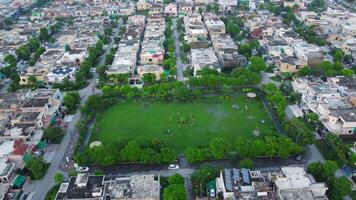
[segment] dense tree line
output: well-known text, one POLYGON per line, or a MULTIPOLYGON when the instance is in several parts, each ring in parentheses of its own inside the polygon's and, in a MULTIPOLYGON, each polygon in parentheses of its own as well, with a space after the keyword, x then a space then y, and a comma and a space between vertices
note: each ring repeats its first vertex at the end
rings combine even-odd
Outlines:
POLYGON ((201 77, 193 77, 189 79, 189 83, 192 87, 193 86, 214 87, 226 85, 255 85, 259 83, 260 83, 261 79, 259 74, 249 69, 244 68, 240 67, 242 68, 237 68, 233 70, 231 74, 224 74, 215 72, 211 72, 215 70, 210 70, 206 68, 203 69, 200 73, 201 77))
POLYGON ((216 159, 229 158, 229 154, 232 152, 236 152, 238 157, 243 159, 244 158, 254 159, 260 157, 280 157, 285 158, 289 156, 298 154, 302 152, 302 148, 291 140, 290 138, 272 133, 265 132, 267 133, 263 133, 262 138, 254 140, 243 137, 238 137, 235 142, 235 144, 232 144, 225 139, 221 138, 215 138, 210 141, 209 146, 196 148, 190 148, 186 149, 185 154, 186 159, 190 162, 200 162, 208 160, 216 159))
POLYGON ((172 22, 171 18, 167 17, 166 20, 166 25, 164 33, 165 39, 164 43, 163 43, 165 50, 166 53, 164 57, 163 64, 164 67, 169 70, 171 75, 175 75, 176 74, 176 70, 175 66, 176 64, 174 50, 175 52, 175 40, 173 36, 172 26, 172 22))
POLYGON ((196 99, 201 95, 200 91, 197 89, 190 88, 182 83, 178 82, 174 82, 170 83, 164 83, 151 85, 141 88, 143 89, 133 88, 127 85, 121 86, 114 86, 116 87, 108 86, 104 86, 102 89, 104 98, 121 97, 126 98, 130 100, 139 100, 143 99, 148 100, 162 100, 166 101, 171 100, 187 101, 191 100, 196 99))
POLYGON ((308 168, 308 172, 311 173, 318 182, 326 182, 328 186, 327 195, 329 199, 338 200, 343 200, 345 195, 351 194, 352 190, 352 184, 350 180, 348 178, 344 176, 340 177, 336 177, 335 174, 338 168, 338 164, 335 161, 327 160, 324 163, 318 162, 313 163, 309 164, 308 168))
POLYGON ((171 163, 177 159, 177 153, 168 143, 155 139, 150 140, 140 139, 135 140, 124 140, 117 142, 110 143, 97 146, 91 148, 87 148, 82 152, 75 155, 75 161, 80 164, 92 164, 111 165, 126 162, 139 162, 145 164, 154 164, 171 163))
POLYGON ((279 120, 279 121, 283 122, 285 118, 285 109, 287 105, 287 101, 285 96, 283 94, 278 88, 277 86, 272 83, 270 83, 262 86, 262 89, 266 95, 266 99, 272 104, 276 112, 275 112, 279 120))

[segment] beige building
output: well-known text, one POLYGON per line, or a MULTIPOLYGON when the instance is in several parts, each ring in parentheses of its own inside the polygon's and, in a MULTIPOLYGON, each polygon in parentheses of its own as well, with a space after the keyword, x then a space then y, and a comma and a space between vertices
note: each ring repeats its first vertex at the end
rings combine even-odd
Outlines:
POLYGON ((46 76, 48 72, 48 69, 44 68, 40 68, 28 67, 27 69, 23 71, 20 75, 20 85, 26 85, 30 84, 29 82, 29 78, 31 77, 35 77, 38 83, 39 82, 44 82, 46 80, 46 76))

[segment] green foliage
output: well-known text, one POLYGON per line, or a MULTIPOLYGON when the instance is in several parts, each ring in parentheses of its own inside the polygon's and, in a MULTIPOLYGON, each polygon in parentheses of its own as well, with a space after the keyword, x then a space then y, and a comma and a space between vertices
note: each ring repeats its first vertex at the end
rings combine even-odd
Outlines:
POLYGON ((243 55, 248 58, 250 57, 252 53, 252 49, 250 48, 249 44, 244 44, 242 45, 241 45, 239 49, 239 53, 243 55))
POLYGON ((251 64, 250 67, 251 71, 255 72, 257 73, 261 71, 265 71, 267 68, 266 64, 265 63, 265 62, 262 57, 254 56, 252 56, 250 60, 251 64))
POLYGON ((16 67, 17 63, 17 61, 15 57, 11 54, 7 54, 4 59, 4 62, 7 63, 7 67, 14 68, 16 67))
POLYGON ((168 179, 168 183, 171 184, 184 184, 184 176, 183 178, 180 174, 176 174, 174 175, 169 177, 168 179))
POLYGON ((307 6, 308 10, 310 11, 314 11, 316 12, 325 10, 325 5, 326 5, 324 0, 312 0, 307 6))
POLYGON ((175 150, 171 148, 168 144, 162 141, 155 139, 151 140, 123 140, 113 143, 105 144, 91 148, 86 148, 83 152, 76 155, 74 159, 78 163, 82 165, 91 164, 111 165, 120 163, 125 162, 139 162, 145 164, 156 164, 171 163, 177 158, 177 154, 175 150), (106 153, 110 151, 110 154, 106 153))
POLYGON ((230 149, 229 148, 229 144, 227 140, 223 138, 215 138, 210 141, 210 149, 212 156, 216 159, 221 159, 225 157, 228 153, 230 149))
POLYGON ((50 37, 49 32, 47 28, 41 28, 40 31, 38 38, 41 42, 48 42, 50 40, 51 36, 50 37))
POLYGON ((327 194, 329 198, 329 199, 342 200, 345 195, 351 194, 351 189, 352 185, 350 180, 348 180, 348 178, 344 176, 337 178, 335 177, 335 173, 338 169, 338 165, 335 161, 327 160, 323 163, 319 162, 311 163, 308 166, 308 172, 311 173, 318 182, 327 182, 328 188, 327 194))
POLYGON ((78 92, 68 92, 70 93, 66 93, 65 97, 64 95, 63 103, 65 107, 66 105, 66 111, 68 114, 72 114, 76 112, 77 109, 80 104, 80 96, 78 92))
POLYGON ((50 141, 51 143, 58 144, 60 143, 64 135, 63 130, 61 128, 54 126, 51 126, 47 127, 44 131, 44 138, 50 141))
POLYGON ((252 141, 243 137, 238 137, 236 141, 235 146, 237 153, 240 158, 250 158, 252 159, 258 156, 276 157, 282 157, 284 158, 290 155, 294 155, 298 154, 302 152, 302 148, 296 144, 290 139, 288 137, 282 136, 275 134, 269 134, 264 136, 263 140, 252 141))
POLYGON ((262 90, 266 93, 266 99, 273 105, 276 112, 277 116, 280 121, 284 121, 285 115, 285 109, 287 105, 287 101, 282 92, 278 90, 278 89, 273 83, 269 83, 262 86, 262 90))
POLYGON ((252 160, 248 158, 245 158, 241 160, 240 163, 240 167, 243 168, 248 169, 252 169, 253 167, 253 162, 252 160))
POLYGON ((354 75, 354 71, 350 69, 343 69, 342 71, 341 69, 341 74, 348 77, 352 77, 354 75))
POLYGON ((94 173, 95 176, 100 176, 105 175, 103 171, 99 170, 95 170, 94 173))
POLYGON ((298 73, 299 76, 304 76, 311 75, 312 72, 310 67, 309 66, 305 66, 299 70, 298 73))
POLYGON ((293 141, 300 145, 303 145, 312 144, 314 140, 314 135, 312 129, 311 131, 302 120, 303 119, 297 118, 295 118, 289 121, 284 124, 284 129, 289 137, 293 139, 293 141))
POLYGON ((324 139, 324 144, 323 148, 327 149, 333 159, 333 160, 337 161, 338 165, 340 166, 344 165, 347 161, 347 159, 349 154, 349 150, 348 148, 342 141, 338 136, 332 133, 329 133, 324 139))
POLYGON ((206 192, 206 186, 209 181, 214 180, 215 180, 215 178, 219 176, 220 170, 219 168, 215 168, 207 166, 205 166, 195 171, 191 176, 192 187, 194 194, 200 196, 200 197, 204 196, 202 194, 206 192))
POLYGON ((54 175, 54 179, 56 184, 57 185, 61 184, 64 180, 64 175, 61 173, 57 173, 54 175))
POLYGON ((27 162, 25 166, 25 169, 30 172, 30 178, 33 180, 37 180, 42 179, 48 167, 48 164, 44 162, 43 158, 37 157, 32 157, 32 159, 27 162))
POLYGON ((143 82, 146 84, 154 84, 156 81, 156 75, 152 73, 146 73, 148 74, 144 74, 142 80, 143 78, 143 82))
POLYGON ((171 184, 163 190, 163 200, 186 200, 187 198, 186 192, 185 189, 184 184, 171 184))

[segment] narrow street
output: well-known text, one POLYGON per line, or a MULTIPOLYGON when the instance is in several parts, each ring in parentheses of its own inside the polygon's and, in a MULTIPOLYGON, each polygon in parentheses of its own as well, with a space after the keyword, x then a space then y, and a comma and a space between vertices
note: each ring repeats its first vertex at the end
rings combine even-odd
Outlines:
POLYGON ((172 20, 173 24, 173 33, 175 40, 175 55, 176 61, 177 79, 179 81, 184 81, 183 70, 184 70, 183 67, 182 63, 181 58, 180 46, 179 35, 177 31, 177 18, 173 18, 172 20))
MULTIPOLYGON (((42 180, 33 182, 26 186, 29 188, 24 188, 24 192, 34 192, 33 200, 44 200, 47 193, 55 184, 54 175, 59 172, 65 174, 66 177, 68 175, 59 169, 59 167, 67 149, 68 149, 72 139, 71 134, 75 133, 75 124, 81 119, 81 114, 78 110, 74 115, 72 120, 68 126, 67 131, 52 160, 51 164, 42 180)), ((99 75, 95 72, 87 87, 82 89, 79 91, 81 98, 80 104, 83 105, 89 96, 95 93, 99 93, 101 91, 96 88, 96 80, 99 75)), ((104 53, 100 58, 100 66, 106 63, 105 62, 106 55, 110 52, 110 49, 113 45, 116 40, 112 39, 104 53)), ((122 24, 122 20, 120 18, 119 25, 114 32, 113 39, 119 32, 120 28, 122 24)))

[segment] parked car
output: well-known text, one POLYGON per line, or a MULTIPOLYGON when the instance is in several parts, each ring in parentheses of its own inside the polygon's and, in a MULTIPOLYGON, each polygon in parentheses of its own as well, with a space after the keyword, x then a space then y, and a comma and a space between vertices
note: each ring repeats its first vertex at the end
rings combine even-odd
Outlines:
POLYGON ((179 165, 171 164, 170 164, 168 168, 170 170, 172 170, 179 169, 179 165))
POLYGON ((79 172, 88 172, 89 171, 89 167, 84 166, 80 166, 76 169, 78 173, 79 172))

